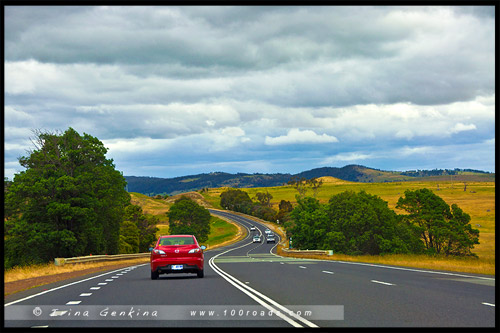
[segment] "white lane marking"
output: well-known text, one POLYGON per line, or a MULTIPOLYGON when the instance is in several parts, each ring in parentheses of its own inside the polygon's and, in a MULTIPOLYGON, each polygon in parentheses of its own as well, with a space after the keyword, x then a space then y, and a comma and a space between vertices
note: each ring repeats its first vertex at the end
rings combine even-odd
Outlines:
POLYGON ((299 266, 299 268, 306 269, 308 267, 303 266, 299 266))
MULTIPOLYGON (((45 290, 39 293, 20 299, 4 304, 4 307, 24 301, 41 295, 44 294, 58 290, 63 288, 83 282, 87 281, 107 275, 112 274, 116 272, 122 270, 120 269, 121 270, 116 270, 108 272, 95 276, 81 280, 77 281, 64 285, 47 290, 45 290)), ((149 263, 145 263, 147 264, 143 264, 137 265, 137 267, 147 265, 149 265, 149 263)))
POLYGON ((210 267, 218 274, 235 287, 243 292, 263 306, 274 313, 275 313, 281 318, 295 327, 304 327, 290 317, 293 317, 302 322, 310 327, 318 327, 318 326, 296 314, 282 305, 252 288, 246 285, 229 274, 220 269, 214 262, 214 259, 221 255, 236 249, 246 246, 247 244, 245 245, 222 252, 210 259, 209 262, 210 267))
POLYGON ((92 295, 92 293, 83 293, 78 296, 84 297, 87 297, 92 295))
POLYGON ((70 301, 65 304, 67 305, 76 305, 81 303, 81 301, 70 301))
POLYGON ((107 283, 106 282, 102 282, 97 284, 102 286, 103 285, 107 285, 107 283))
POLYGON ((333 272, 329 271, 322 271, 323 273, 330 274, 335 274, 333 272))
POLYGON ((375 280, 371 280, 371 282, 380 284, 385 285, 391 286, 396 285, 391 283, 379 281, 375 280))
POLYGON ((110 278, 115 279, 119 278, 119 276, 113 276, 110 278))
POLYGON ((102 287, 91 287, 90 290, 98 290, 102 287))
POLYGON ((115 280, 112 279, 107 279, 104 281, 111 282, 115 280))
POLYGON ((483 305, 492 306, 490 307, 495 307, 495 304, 488 303, 484 302, 482 302, 483 305))

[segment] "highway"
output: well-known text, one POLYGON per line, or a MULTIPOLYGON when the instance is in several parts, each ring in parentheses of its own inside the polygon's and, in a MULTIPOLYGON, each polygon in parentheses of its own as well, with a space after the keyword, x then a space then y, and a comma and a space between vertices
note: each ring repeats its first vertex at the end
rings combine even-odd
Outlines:
POLYGON ((211 214, 220 214, 244 226, 249 234, 242 240, 229 246, 205 252, 205 278, 197 278, 195 274, 160 275, 159 280, 151 280, 149 264, 138 265, 38 287, 6 297, 4 327, 268 327, 495 327, 495 277, 358 263, 290 258, 275 255, 277 243, 252 242, 252 235, 264 233, 266 227, 239 215, 212 210, 211 214), (253 224, 258 230, 249 231, 253 224))

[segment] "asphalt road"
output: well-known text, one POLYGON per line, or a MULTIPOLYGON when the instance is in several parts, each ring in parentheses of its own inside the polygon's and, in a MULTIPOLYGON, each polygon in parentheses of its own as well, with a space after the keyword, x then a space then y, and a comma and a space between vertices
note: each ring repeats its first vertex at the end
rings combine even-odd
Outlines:
POLYGON ((252 327, 495 327, 495 277, 357 263, 299 259, 276 256, 276 243, 252 242, 252 235, 264 233, 265 227, 238 215, 211 211, 215 214, 223 214, 246 227, 249 234, 242 241, 227 247, 205 252, 205 278, 197 278, 195 274, 160 275, 158 280, 150 280, 149 264, 132 266, 113 271, 91 275, 35 288, 5 298, 5 327, 252 327), (256 227, 257 231, 250 231, 251 224, 256 227))

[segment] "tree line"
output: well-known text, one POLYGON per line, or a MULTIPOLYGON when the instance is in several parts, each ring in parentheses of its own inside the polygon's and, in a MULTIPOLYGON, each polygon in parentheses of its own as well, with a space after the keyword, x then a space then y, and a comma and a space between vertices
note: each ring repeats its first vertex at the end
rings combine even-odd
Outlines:
POLYGON ((70 128, 63 133, 55 133, 34 131, 35 137, 31 139, 34 146, 27 155, 19 158, 19 162, 26 170, 15 175, 14 180, 7 182, 4 178, 4 268, 49 262, 56 257, 69 257, 93 254, 109 254, 147 252, 149 245, 155 238, 157 219, 144 215, 141 207, 130 204, 130 196, 126 190, 126 182, 121 172, 115 169, 112 159, 106 159, 107 148, 98 139, 87 134, 82 135, 70 128))

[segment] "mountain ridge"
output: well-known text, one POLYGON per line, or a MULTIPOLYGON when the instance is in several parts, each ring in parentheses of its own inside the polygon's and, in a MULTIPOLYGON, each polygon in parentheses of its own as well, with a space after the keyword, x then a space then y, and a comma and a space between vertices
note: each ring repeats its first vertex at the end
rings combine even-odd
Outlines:
POLYGON ((367 167, 360 165, 347 165, 343 167, 320 167, 294 174, 284 173, 274 173, 270 174, 258 173, 251 174, 245 173, 237 173, 215 172, 169 178, 134 176, 124 176, 128 184, 127 188, 128 192, 136 192, 149 195, 164 194, 173 195, 185 192, 196 191, 204 188, 227 187, 240 188, 261 187, 282 186, 293 178, 299 179, 303 178, 308 179, 322 177, 332 177, 351 182, 384 182, 407 181, 422 179, 441 181, 455 177, 455 181, 495 181, 495 174, 478 170, 466 169, 445 169, 398 171, 386 171, 367 167))

